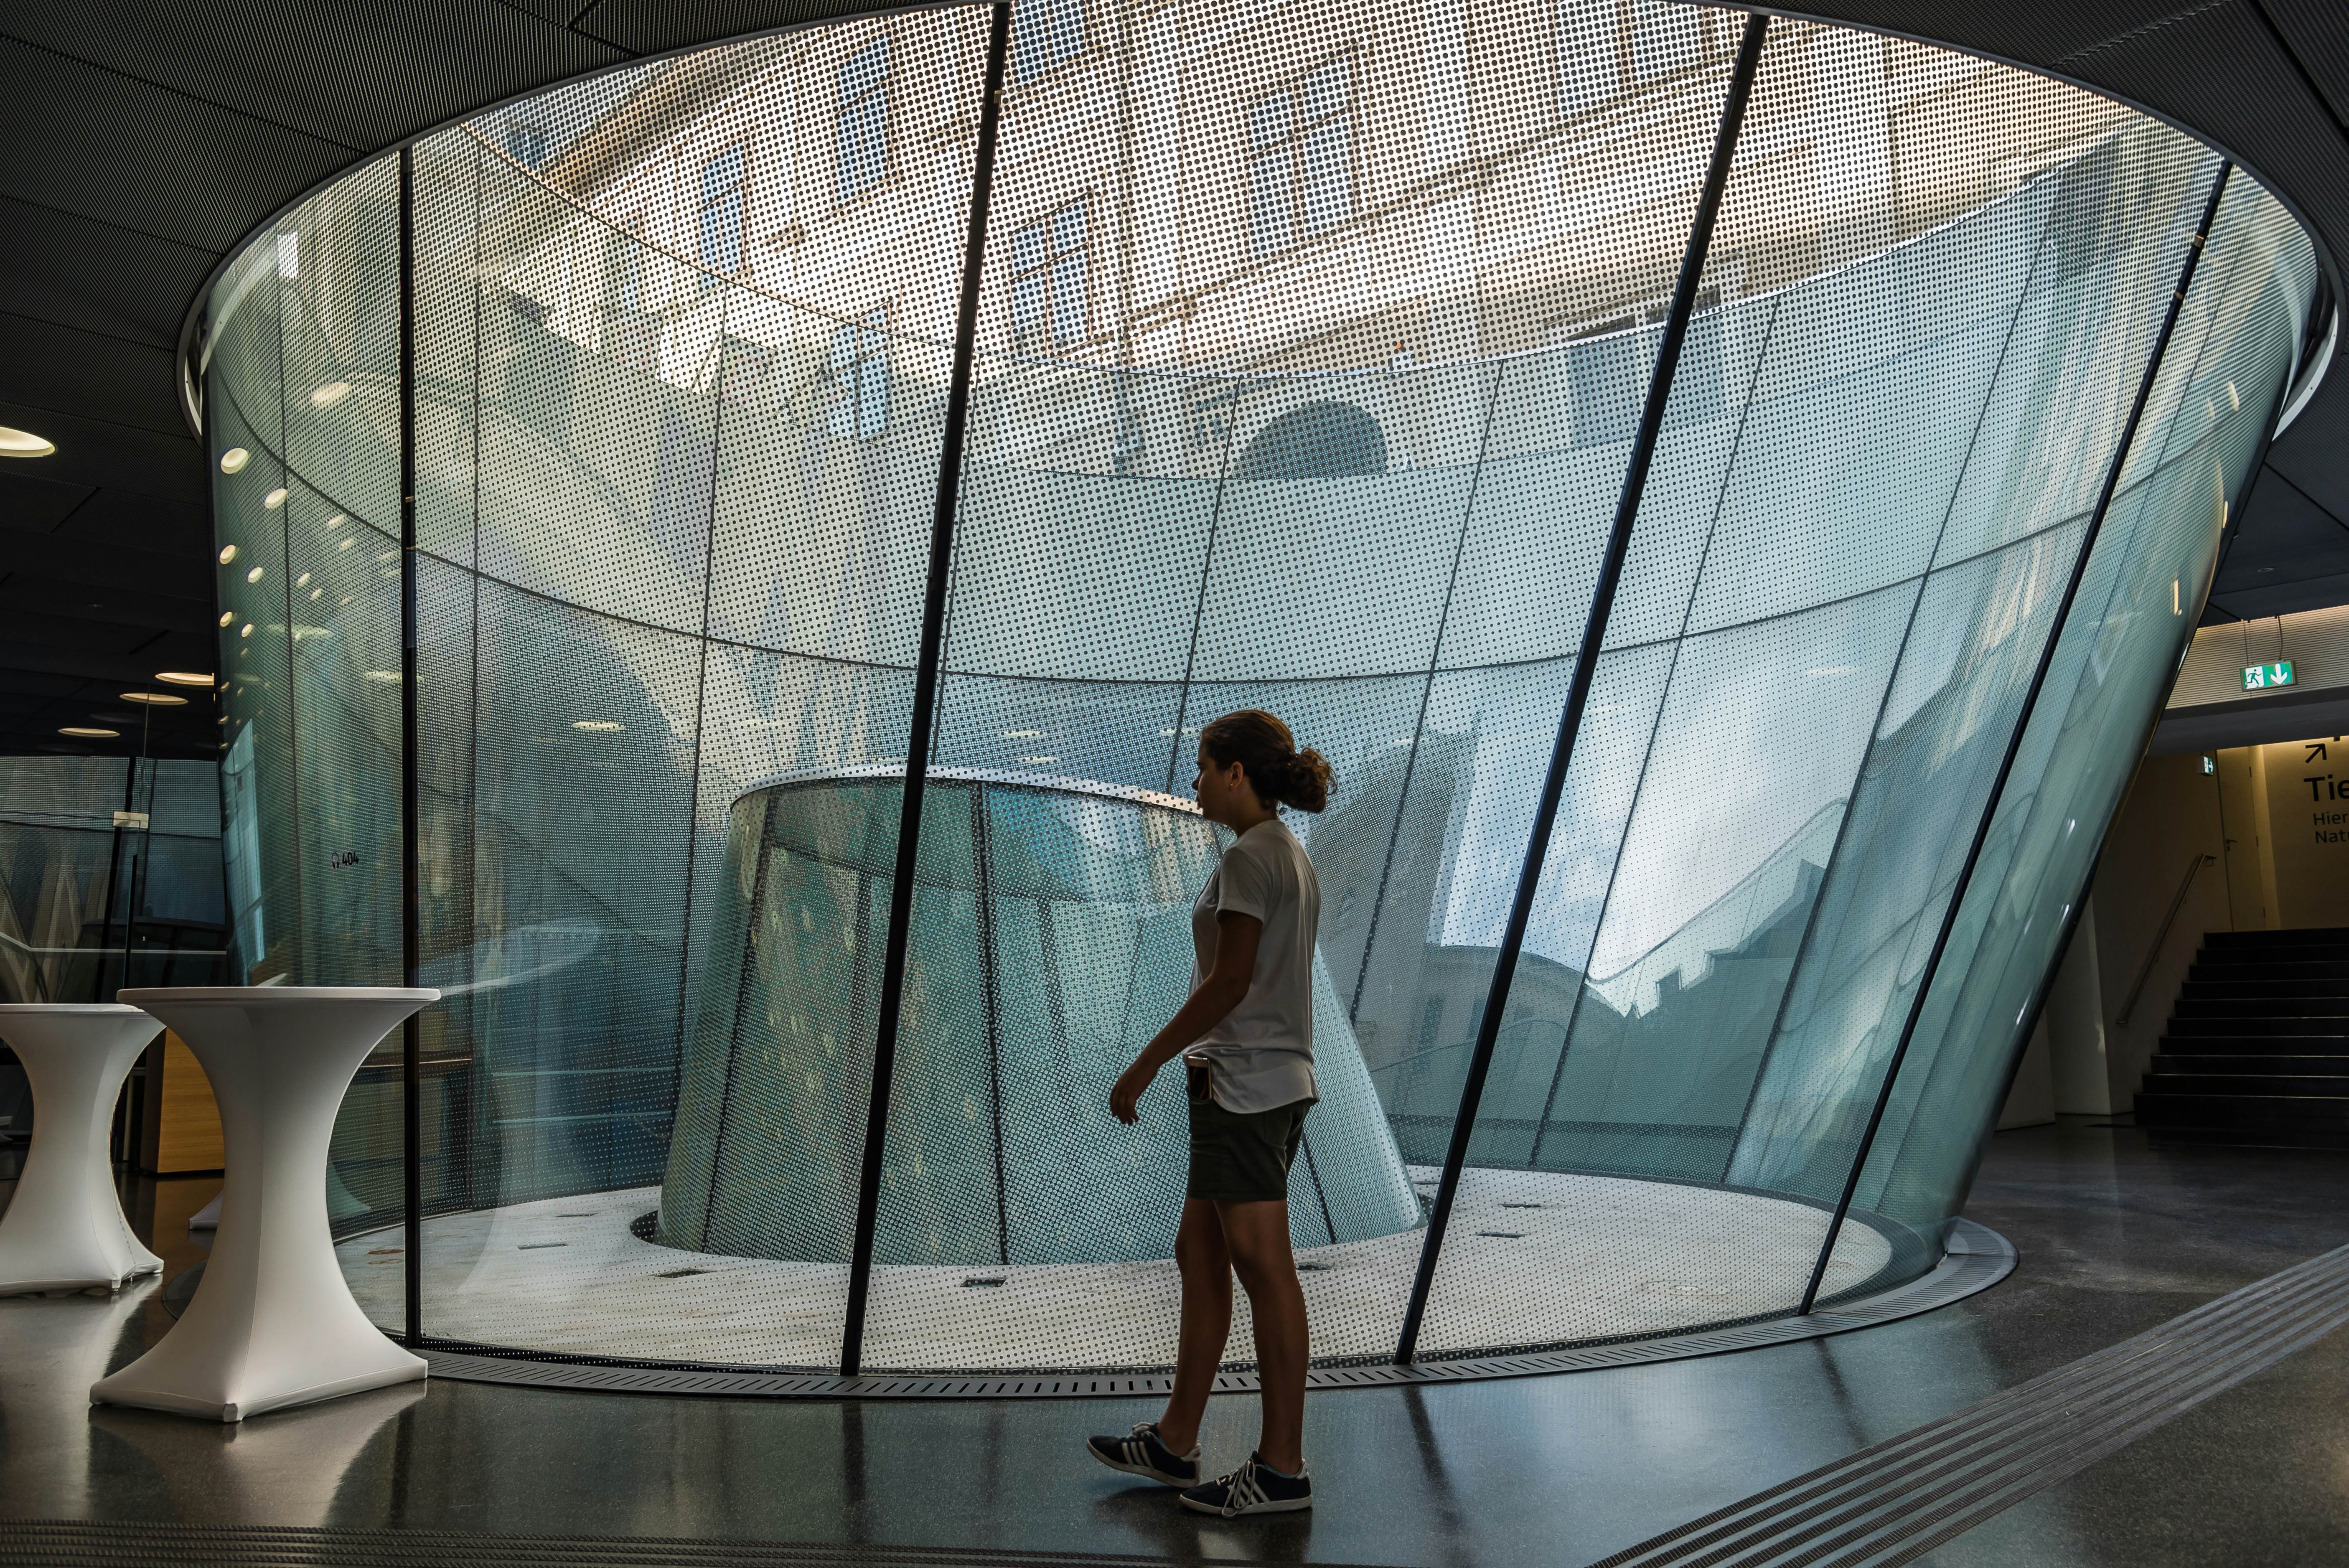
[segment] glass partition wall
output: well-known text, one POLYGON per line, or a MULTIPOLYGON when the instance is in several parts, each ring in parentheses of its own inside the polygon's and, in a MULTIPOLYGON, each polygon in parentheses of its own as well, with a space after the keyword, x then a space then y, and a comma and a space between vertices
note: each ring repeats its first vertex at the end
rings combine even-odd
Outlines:
POLYGON ((1324 884, 1316 1025, 1326 1088, 1291 1216, 1323 1365, 1631 1339, 1787 1315, 1931 1270, 2300 345, 2316 262, 2278 203, 2208 149, 2104 99, 1981 60, 1803 22, 1618 0, 1485 5, 1099 5, 945 8, 845 20, 627 69, 506 107, 342 178, 254 240, 214 290, 201 351, 219 516, 233 943, 246 980, 434 984, 410 1088, 381 1071, 343 1109, 336 1212, 354 1289, 387 1329, 520 1353, 822 1371, 1146 1370, 1171 1360, 1179 1095, 1162 1083, 1131 1132, 1102 1114, 1110 1081, 1180 997, 1185 907, 1217 845, 1186 799, 1198 727, 1243 706, 1278 711, 1338 772, 1328 811, 1291 816, 1324 884))

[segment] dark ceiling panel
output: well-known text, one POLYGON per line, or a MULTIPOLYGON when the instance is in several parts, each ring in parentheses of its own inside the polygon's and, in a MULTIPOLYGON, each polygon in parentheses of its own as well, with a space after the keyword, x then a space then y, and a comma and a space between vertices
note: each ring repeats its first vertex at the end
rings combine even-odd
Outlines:
POLYGON ((0 165, 0 195, 108 221, 207 249, 224 250, 293 195, 354 160, 357 149, 309 136, 0 36, 0 143, 13 151, 0 165), (34 147, 55 149, 50 155, 25 155, 34 147))
MULTIPOLYGON (((56 407, 0 397, 0 423, 36 432, 57 445, 56 454, 24 465, 38 478, 54 482, 101 486, 162 497, 202 507, 209 504, 209 485, 202 451, 182 425, 178 434, 120 425, 56 407)), ((55 393, 27 372, 24 378, 44 392, 55 393)))
POLYGON ((603 0, 591 7, 577 25, 584 31, 638 55, 669 51, 701 39, 719 39, 825 19, 865 8, 824 3, 821 0, 709 0, 686 11, 670 0, 603 0))
POLYGON ((94 550, 71 539, 0 528, 0 566, 99 589, 116 587, 181 600, 191 607, 181 613, 194 616, 209 609, 214 592, 207 560, 119 547, 94 550))
POLYGON ((2304 63, 2314 86, 2324 98, 2337 124, 2349 128, 2349 12, 2339 0, 2259 0, 2288 47, 2304 63))
POLYGON ((0 308, 0 400, 32 403, 54 400, 54 406, 162 434, 183 434, 187 428, 173 387, 175 356, 171 350, 36 320, 0 308))
MULTIPOLYGON (((0 528, 45 532, 51 531, 99 491, 91 486, 65 483, 24 472, 0 470, 0 528)), ((11 469, 24 469, 29 464, 20 460, 11 462, 11 469)))
POLYGON ((11 8, 7 33, 119 74, 168 83, 263 119, 357 150, 393 144, 423 125, 455 117, 511 93, 582 74, 621 59, 618 50, 563 27, 562 18, 492 0, 410 0, 407 4, 344 5, 324 10, 306 0, 268 0, 233 5, 178 4, 171 0, 120 0, 99 7, 51 2, 11 8))
POLYGON ((78 214, 0 197, 0 231, 12 238, 0 255, 0 297, 17 314, 167 348, 175 348, 186 303, 219 259, 213 253, 78 214))
POLYGON ((51 531, 59 536, 87 545, 109 549, 119 546, 211 561, 212 548, 208 511, 201 505, 163 500, 117 488, 101 489, 61 527, 51 531))

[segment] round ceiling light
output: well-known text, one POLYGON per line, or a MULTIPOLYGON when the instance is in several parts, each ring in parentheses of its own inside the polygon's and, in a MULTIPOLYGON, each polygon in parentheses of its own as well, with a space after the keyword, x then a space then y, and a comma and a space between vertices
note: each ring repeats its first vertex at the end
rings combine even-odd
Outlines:
POLYGON ((232 475, 240 472, 250 460, 250 451, 242 448, 231 448, 221 455, 219 464, 222 473, 232 475))
POLYGON ((189 700, 185 697, 175 694, 153 692, 126 692, 119 694, 120 700, 154 707, 186 706, 189 700))
POLYGON ((116 729, 89 727, 61 727, 57 733, 71 737, 91 738, 119 738, 120 732, 116 729))
POLYGON ((0 425, 0 457, 21 458, 37 458, 53 454, 56 449, 55 443, 30 432, 0 425))
POLYGON ((333 407, 347 398, 354 389, 349 382, 335 381, 321 385, 314 389, 309 396, 314 407, 324 409, 333 407))
POLYGON ((215 684, 215 677, 212 674, 179 671, 165 671, 157 673, 154 678, 159 682, 173 685, 210 687, 215 684))
POLYGON ((264 507, 269 510, 276 510, 284 505, 288 493, 285 488, 272 490, 264 498, 264 507))
POLYGON ((228 626, 233 622, 234 616, 233 612, 223 612, 219 618, 219 624, 222 629, 228 626))
POLYGON ((238 547, 233 543, 222 548, 218 554, 218 560, 221 564, 225 565, 232 563, 238 554, 238 547))
POLYGON ((595 733, 613 733, 622 731, 625 727, 617 721, 585 719, 574 722, 573 727, 575 730, 595 733))

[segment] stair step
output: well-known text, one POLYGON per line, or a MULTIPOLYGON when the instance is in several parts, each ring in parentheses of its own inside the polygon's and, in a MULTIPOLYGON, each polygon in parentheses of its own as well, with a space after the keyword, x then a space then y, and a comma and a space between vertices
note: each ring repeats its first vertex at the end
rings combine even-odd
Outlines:
POLYGON ((2140 1126, 2322 1129, 2349 1133, 2349 1096, 2306 1096, 2240 1094, 2170 1094, 2147 1087, 2136 1096, 2137 1119, 2140 1126))
POLYGON ((2215 947, 2292 946, 2316 944, 2349 944, 2349 927, 2324 927, 2208 933, 2205 938, 2206 944, 2215 947))
POLYGON ((2169 1022, 2168 1035, 2178 1037, 2311 1037, 2329 1038, 2349 1037, 2349 1016, 2249 1016, 2205 1017, 2176 1015, 2169 1022))
MULTIPOLYGON (((2349 1051, 2329 1055, 2314 1054, 2204 1053, 2198 1051, 2159 1052, 2151 1058, 2147 1071, 2153 1074, 2276 1075, 2326 1080, 2344 1087, 2328 1092, 2349 1092, 2349 1051)), ((2260 1043, 2273 1046, 2273 1040, 2260 1043)))
POLYGON ((2319 943, 2253 948, 2242 947, 2215 947, 2206 944, 2197 954, 2197 962, 2225 965, 2252 965, 2280 963, 2330 962, 2349 958, 2349 944, 2319 943))
POLYGON ((2228 983, 2249 984, 2280 981, 2340 981, 2349 985, 2349 958, 2335 960, 2235 962, 2212 963, 2201 958, 2189 966, 2188 983, 2228 983))
POLYGON ((2166 1143, 2198 1143, 2258 1147, 2332 1150, 2349 1150, 2349 1131, 2313 1128, 2271 1128, 2255 1129, 2154 1124, 2145 1124, 2143 1130, 2156 1141, 2166 1143))
POLYGON ((2300 1057, 2349 1057, 2349 1036, 2281 1036, 2273 1035, 2226 1036, 2170 1033, 2162 1037, 2157 1047, 2162 1054, 2184 1056, 2209 1055, 2289 1055, 2300 1057))
POLYGON ((2144 1079, 2144 1091, 2169 1096, 2263 1096, 2296 1099, 2329 1099, 2343 1107, 2344 1125, 2349 1125, 2349 1076, 2313 1076, 2239 1073, 2188 1073, 2164 1071, 2150 1074, 2144 1079))
POLYGON ((2341 1008, 2319 1010, 2349 1012, 2349 979, 2331 977, 2201 980, 2190 977, 2181 985, 2180 1001, 2209 1002, 2327 999, 2343 1003, 2341 1008))
POLYGON ((2178 998, 2172 1017, 2182 1018, 2283 1018, 2324 1017, 2349 1020, 2349 998, 2320 996, 2281 996, 2217 999, 2178 998))

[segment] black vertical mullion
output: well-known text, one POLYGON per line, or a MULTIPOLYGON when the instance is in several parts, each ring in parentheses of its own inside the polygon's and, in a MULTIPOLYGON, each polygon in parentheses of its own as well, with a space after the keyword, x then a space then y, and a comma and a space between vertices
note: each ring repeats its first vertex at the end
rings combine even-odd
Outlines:
POLYGON ((1009 1264, 1009 1224, 1004 1143, 1001 998, 999 974, 999 941, 994 914, 989 812, 985 784, 975 780, 969 785, 969 830, 972 835, 976 929, 981 975, 984 1046, 988 1060, 993 1165, 999 1263, 1009 1264))
MULTIPOLYGON (((400 149, 398 172, 398 312, 400 600, 401 676, 400 782, 402 985, 410 988, 420 985, 420 875, 418 561, 416 500, 414 148, 400 149)), ((420 1016, 412 1012, 402 1026, 402 1096, 404 1199, 405 1339, 411 1347, 421 1341, 421 1128, 420 1016)))
POLYGON ((858 1375, 869 1293, 890 1091, 912 919, 925 779, 935 717, 947 590, 968 421, 977 321, 1011 14, 1009 0, 997 0, 990 14, 951 368, 941 439, 921 630, 912 698, 900 815, 878 1001, 872 1078, 843 1325, 842 1376, 858 1375))
POLYGON ((1521 950, 1581 720, 1588 700, 1687 330, 1769 24, 1766 14, 1749 16, 1730 77, 1709 168, 1693 217, 1663 335, 1659 344, 1645 405, 1629 457, 1616 514, 1596 576, 1583 635, 1475 1039, 1444 1164, 1393 1359, 1404 1365, 1412 1361, 1516 966, 1521 950))
POLYGON ((1978 826, 1951 892, 1935 941, 1918 980, 1911 1003, 1797 1311, 1807 1315, 1815 1305, 1822 1281, 1914 1036, 2025 736, 2127 463, 2137 433, 2233 167, 2231 160, 2222 158, 2148 356, 2148 359, 2063 593, 2049 621, 2045 641, 2021 704, 2002 760, 1986 797, 1978 826))

